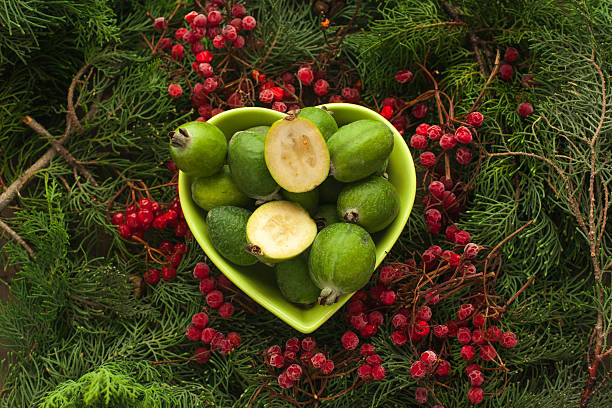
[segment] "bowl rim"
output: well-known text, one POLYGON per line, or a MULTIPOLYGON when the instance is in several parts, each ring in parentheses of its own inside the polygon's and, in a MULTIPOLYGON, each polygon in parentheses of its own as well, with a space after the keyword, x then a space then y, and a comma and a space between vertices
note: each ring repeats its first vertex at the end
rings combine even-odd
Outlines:
MULTIPOLYGON (((324 307, 328 309, 309 325, 297 320, 278 306, 275 302, 261 296, 253 297, 249 294, 249 289, 243 285, 242 279, 236 278, 232 270, 236 267, 216 253, 208 253, 204 248, 210 246, 202 244, 200 237, 201 232, 192 225, 191 216, 186 216, 185 219, 192 234, 205 254, 222 273, 249 297, 290 326, 305 334, 315 331, 340 309, 350 298, 354 292, 342 296, 336 304, 324 307)), ((391 123, 377 112, 361 105, 346 103, 330 103, 317 105, 317 107, 325 107, 332 111, 336 108, 349 109, 361 111, 369 115, 373 113, 391 129, 394 135, 394 142, 401 141, 400 146, 403 157, 409 159, 406 164, 408 183, 415 188, 409 188, 407 202, 404 207, 400 206, 401 226, 391 236, 392 243, 389 248, 385 248, 381 256, 377 256, 375 268, 379 266, 401 235, 412 211, 416 193, 416 171, 410 151, 403 137, 391 123)), ((269 114, 273 112, 281 119, 287 114, 261 107, 240 107, 221 112, 207 121, 212 124, 243 112, 265 112, 269 114)), ((187 188, 181 188, 188 178, 183 172, 179 170, 179 194, 181 202, 185 199, 191 200, 191 195, 187 188)), ((189 204, 196 206, 193 202, 189 204)))

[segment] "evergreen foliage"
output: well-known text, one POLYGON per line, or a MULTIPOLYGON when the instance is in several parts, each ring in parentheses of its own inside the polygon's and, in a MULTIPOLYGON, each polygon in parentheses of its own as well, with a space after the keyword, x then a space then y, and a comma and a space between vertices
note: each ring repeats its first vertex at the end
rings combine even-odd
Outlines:
MULTIPOLYGON (((91 64, 75 91, 76 111, 83 126, 66 141, 66 148, 91 171, 97 186, 80 176, 59 155, 33 178, 13 203, 14 214, 4 220, 35 250, 35 260, 14 240, 1 247, 3 263, 18 270, 9 283, 11 300, 0 306, 0 346, 11 350, 1 369, 0 408, 111 407, 292 406, 261 386, 269 377, 261 362, 263 349, 294 336, 304 337, 262 309, 254 316, 242 310, 218 323, 221 331, 238 331, 244 343, 226 358, 215 353, 206 365, 188 361, 197 347, 183 336, 193 314, 199 311, 204 299, 190 271, 205 255, 193 240, 175 278, 136 296, 131 275, 141 276, 148 267, 140 245, 120 239, 108 219, 107 204, 126 183, 141 180, 150 187, 169 182, 167 132, 195 115, 192 109, 167 97, 167 75, 145 47, 139 34, 152 31, 146 10, 154 16, 169 15, 176 1, 75 1, 7 0, 0 8, 0 81, 9 85, 0 89, 0 178, 7 186, 49 148, 49 142, 20 122, 29 114, 58 137, 65 126, 66 92, 75 73, 85 64, 91 64), (150 365, 169 360, 183 361, 150 365)), ((329 46, 325 43, 350 24, 349 32, 331 59, 347 65, 329 68, 348 85, 361 78, 364 100, 372 106, 388 95, 410 100, 431 87, 421 71, 409 84, 398 84, 393 75, 402 68, 418 72, 417 62, 424 64, 457 105, 456 115, 467 113, 487 81, 473 55, 470 32, 502 50, 510 45, 521 49, 524 67, 534 73, 537 87, 522 89, 517 74, 509 84, 496 79, 489 83, 480 108, 486 119, 479 131, 485 150, 460 226, 470 232, 473 241, 494 246, 529 221, 534 223, 502 247, 503 265, 496 283, 497 294, 508 300, 535 274, 535 280, 512 302, 504 322, 520 339, 504 360, 509 371, 505 390, 500 396, 486 396, 483 407, 577 407, 587 379, 586 353, 599 310, 605 334, 612 326, 612 290, 610 286, 612 231, 601 229, 599 260, 603 270, 599 285, 594 282, 588 240, 573 213, 563 180, 551 163, 525 155, 500 155, 518 151, 546 158, 570 176, 583 218, 588 220, 590 151, 587 141, 600 128, 596 148, 596 214, 606 214, 610 204, 599 199, 612 180, 611 154, 612 136, 610 77, 612 61, 612 11, 608 3, 595 0, 448 1, 465 25, 454 20, 443 1, 348 1, 325 34, 308 1, 252 0, 245 3, 260 22, 257 35, 265 46, 244 57, 251 66, 269 75, 296 69, 302 62, 321 62, 329 46), (516 113, 517 97, 536 106, 536 113, 524 120, 516 113)), ((392 329, 388 323, 372 340, 388 371, 384 381, 370 383, 321 405, 328 407, 414 407, 415 381, 407 374, 414 358, 409 349, 394 346, 389 337, 392 329)), ((420 185, 412 216, 388 260, 406 261, 433 243, 422 218, 423 189, 420 185)), ((464 363, 453 366, 448 386, 435 388, 435 401, 447 407, 467 407, 464 363)), ((330 352, 341 351, 339 335, 346 330, 341 311, 314 334, 330 352)), ((612 407, 612 387, 607 384, 592 396, 589 407, 612 407)), ((354 373, 328 381, 326 395, 338 394, 352 385, 354 373)), ((435 311, 440 321, 453 318, 462 292, 435 311)), ((152 189, 156 199, 167 203, 174 196, 174 188, 152 189)), ((125 190, 118 195, 111 211, 130 199, 125 190)), ((502 375, 486 386, 499 391, 506 382, 502 375)), ((495 56, 482 52, 485 67, 491 69, 495 56)), ((153 231, 151 241, 157 243, 169 235, 153 231)), ((178 17, 195 7, 191 3, 179 10, 178 17)), ((458 346, 449 351, 460 362, 458 346)), ((477 171, 474 163, 464 173, 477 171)), ((407 139, 414 128, 406 126, 407 139)))

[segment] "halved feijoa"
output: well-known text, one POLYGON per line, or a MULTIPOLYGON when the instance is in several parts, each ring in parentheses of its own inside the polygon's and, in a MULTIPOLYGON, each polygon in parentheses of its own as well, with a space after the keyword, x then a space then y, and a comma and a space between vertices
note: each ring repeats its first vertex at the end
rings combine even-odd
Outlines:
POLYGON ((249 219, 247 225, 247 239, 249 243, 245 250, 267 263, 276 263, 293 258, 301 253, 311 245, 317 233, 317 226, 306 210, 298 204, 287 201, 272 201, 262 205, 255 210, 249 219))
POLYGON ((301 118, 305 118, 311 120, 317 127, 320 131, 324 139, 327 140, 333 134, 338 130, 338 126, 335 120, 332 115, 332 112, 326 109, 314 107, 307 107, 300 110, 297 116, 301 118))
POLYGON ((356 224, 336 223, 325 228, 318 234, 311 247, 309 257, 309 273, 312 280, 321 290, 318 303, 329 305, 335 303, 340 295, 358 290, 368 282, 373 272, 376 259, 375 246, 372 239, 366 230, 356 224))
POLYGON ((241 131, 234 134, 230 140, 228 146, 228 162, 232 179, 240 190, 249 197, 261 200, 267 200, 279 190, 279 186, 272 177, 267 169, 264 157, 264 143, 260 134, 249 131, 241 131))
POLYGON ((222 131, 215 126, 205 122, 193 121, 180 126, 174 131, 169 133, 170 139, 170 154, 173 161, 180 170, 189 175, 196 177, 205 177, 210 176, 216 173, 220 170, 224 163, 227 151, 227 142, 225 136, 222 131))
POLYGON ((232 206, 219 206, 210 210, 207 215, 206 220, 209 230, 209 236, 214 247, 226 258, 233 263, 242 266, 253 265, 258 261, 256 257, 246 252, 245 248, 248 243, 246 237, 246 226, 251 212, 243 208, 232 206))
POLYGON ((399 211, 400 205, 399 196, 395 187, 389 181, 382 177, 378 176, 372 176, 361 181, 353 183, 344 188, 339 195, 337 204, 338 216, 348 223, 355 223, 365 228, 368 232, 372 233, 380 231, 388 226, 396 217, 399 211))
POLYGON ((219 206, 227 205, 243 207, 249 205, 251 201, 245 194, 240 191, 231 178, 228 166, 224 166, 220 172, 208 177, 198 177, 193 180, 191 187, 192 198, 197 205, 207 211, 219 206))
POLYGON ((327 140, 331 161, 331 173, 336 180, 343 182, 352 182, 367 177, 381 168, 393 149, 394 141, 394 135, 388 126, 378 120, 362 119, 343 126, 327 140))
POLYGON ((315 303, 319 297, 320 290, 312 281, 309 275, 308 266, 308 257, 304 253, 289 260, 279 263, 275 267, 275 271, 277 284, 282 295, 290 302, 305 305, 309 305, 315 303))
POLYGON ((329 172, 330 156, 324 139, 320 131, 312 121, 304 118, 298 118, 289 114, 285 119, 281 119, 272 125, 265 138, 265 161, 271 175, 282 188, 288 191, 298 193, 312 190, 324 181, 329 172))

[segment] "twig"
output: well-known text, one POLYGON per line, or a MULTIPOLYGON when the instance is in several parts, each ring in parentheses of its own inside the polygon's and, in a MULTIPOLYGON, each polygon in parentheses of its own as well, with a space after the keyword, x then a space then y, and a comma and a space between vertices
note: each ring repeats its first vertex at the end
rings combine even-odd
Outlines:
POLYGON ((24 240, 12 229, 5 223, 1 220, 0 221, 0 228, 1 228, 12 238, 19 243, 34 260, 36 259, 34 252, 24 240))
MULTIPOLYGON (((486 72, 483 60, 479 49, 478 44, 480 40, 478 36, 470 29, 468 36, 474 52, 478 64, 481 72, 483 76, 486 76, 486 72)), ((453 9, 451 5, 444 1, 443 6, 447 13, 453 20, 457 22, 462 23, 467 26, 467 24, 463 23, 459 16, 459 14, 453 9)))

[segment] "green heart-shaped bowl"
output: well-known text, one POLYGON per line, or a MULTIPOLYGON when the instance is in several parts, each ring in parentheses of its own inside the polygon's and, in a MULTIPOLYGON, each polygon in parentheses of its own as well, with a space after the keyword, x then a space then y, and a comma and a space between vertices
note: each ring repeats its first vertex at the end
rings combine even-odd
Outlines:
MULTIPOLYGON (((180 171, 179 176, 179 196, 185 219, 195 238, 209 258, 234 284, 254 300, 291 326, 303 333, 313 332, 345 304, 352 294, 347 294, 339 298, 338 302, 330 306, 317 305, 308 309, 302 308, 285 300, 277 287, 273 269, 262 264, 246 267, 234 265, 223 257, 212 245, 205 220, 206 212, 197 206, 192 199, 190 187, 192 179, 180 171)), ((398 191, 400 199, 400 212, 391 225, 384 230, 373 235, 373 239, 376 245, 376 266, 378 266, 389 252, 405 226, 414 202, 416 187, 415 167, 410 152, 403 138, 389 122, 376 112, 359 105, 344 103, 332 103, 323 105, 332 112, 339 126, 361 119, 374 119, 385 123, 394 133, 394 147, 391 153, 387 172, 390 180, 398 191)), ((269 125, 286 115, 270 109, 255 107, 245 107, 222 112, 207 121, 222 130, 228 139, 237 131, 260 125, 269 125)))

